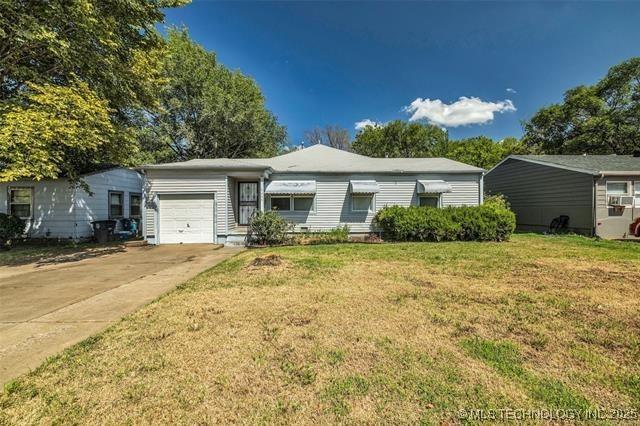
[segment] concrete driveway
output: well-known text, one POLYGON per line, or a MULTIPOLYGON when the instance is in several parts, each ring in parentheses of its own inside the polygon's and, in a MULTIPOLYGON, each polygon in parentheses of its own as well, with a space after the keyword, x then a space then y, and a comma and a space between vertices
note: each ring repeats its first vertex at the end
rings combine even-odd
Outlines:
POLYGON ((5 382, 40 365, 45 359, 97 332, 188 279, 241 251, 241 248, 217 248, 211 245, 175 245, 128 247, 116 253, 88 259, 50 265, 34 264, 0 267, 0 385, 5 382))

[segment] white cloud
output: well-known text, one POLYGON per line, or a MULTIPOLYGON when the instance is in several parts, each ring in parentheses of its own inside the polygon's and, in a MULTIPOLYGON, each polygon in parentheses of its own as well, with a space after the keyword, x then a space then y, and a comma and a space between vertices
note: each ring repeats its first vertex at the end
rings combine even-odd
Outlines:
POLYGON ((517 94, 517 91, 515 89, 511 88, 506 88, 506 92, 514 94, 517 94))
POLYGON ((433 100, 418 98, 403 110, 413 115, 408 119, 412 121, 424 119, 433 124, 445 127, 455 127, 473 124, 483 124, 492 121, 496 113, 501 113, 515 111, 517 110, 511 100, 507 99, 503 101, 495 102, 486 102, 476 97, 460 97, 457 101, 447 105, 438 99, 433 100))
POLYGON ((355 129, 358 130, 362 130, 367 127, 371 126, 375 127, 380 125, 380 123, 367 118, 367 119, 362 120, 355 123, 355 129))

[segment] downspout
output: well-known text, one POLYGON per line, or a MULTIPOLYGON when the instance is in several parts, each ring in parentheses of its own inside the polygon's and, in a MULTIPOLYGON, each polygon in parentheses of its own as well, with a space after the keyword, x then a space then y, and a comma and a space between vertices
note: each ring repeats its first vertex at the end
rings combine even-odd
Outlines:
POLYGON ((270 170, 265 170, 260 178, 260 210, 264 212, 265 208, 265 205, 264 180, 269 178, 270 174, 270 170))
POLYGON ((77 186, 74 185, 72 197, 73 197, 72 210, 72 215, 74 223, 73 236, 74 243, 78 241, 78 236, 77 225, 78 227, 77 218, 77 186))
POLYGON ((598 176, 597 174, 594 178, 592 188, 592 220, 593 222, 592 237, 597 237, 597 220, 598 222, 597 215, 597 184, 598 180, 604 176, 601 174, 598 176))
POLYGON ((264 176, 263 174, 260 178, 259 183, 259 198, 260 202, 259 205, 259 209, 262 213, 264 210, 264 176))
POLYGON ((228 174, 225 174, 225 239, 228 238, 229 232, 229 223, 228 219, 229 203, 229 197, 228 178, 228 174))
POLYGON ((141 174, 143 178, 141 206, 141 234, 143 238, 143 241, 147 242, 147 213, 146 213, 148 197, 147 196, 147 185, 146 174, 144 169, 140 169, 141 174))
POLYGON ((484 201, 484 177, 485 173, 483 171, 480 176, 479 189, 479 204, 482 205, 484 201))

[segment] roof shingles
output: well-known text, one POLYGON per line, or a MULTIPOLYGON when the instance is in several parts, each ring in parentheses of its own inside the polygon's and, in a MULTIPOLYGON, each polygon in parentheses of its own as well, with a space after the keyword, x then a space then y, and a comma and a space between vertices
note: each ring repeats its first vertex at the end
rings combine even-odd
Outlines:
POLYGON ((322 145, 313 145, 311 147, 270 158, 236 159, 201 159, 175 163, 142 166, 141 169, 259 169, 265 170, 269 169, 279 173, 414 173, 448 172, 459 173, 482 173, 483 169, 444 158, 374 158, 360 155, 336 149, 322 145))
POLYGON ((630 172, 633 174, 640 174, 640 157, 635 157, 631 155, 515 155, 510 157, 516 159, 528 160, 534 162, 542 163, 592 174, 599 174, 609 172, 630 172))

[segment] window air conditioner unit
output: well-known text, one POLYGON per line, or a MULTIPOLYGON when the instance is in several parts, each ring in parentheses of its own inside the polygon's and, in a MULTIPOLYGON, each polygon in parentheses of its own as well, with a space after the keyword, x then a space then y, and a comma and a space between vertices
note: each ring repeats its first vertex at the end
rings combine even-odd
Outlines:
POLYGON ((634 197, 632 196, 623 196, 617 195, 615 196, 609 196, 608 204, 611 206, 633 206, 634 202, 634 197))

